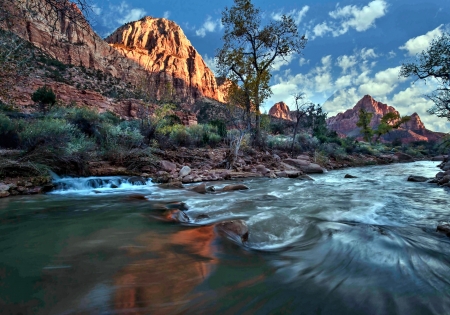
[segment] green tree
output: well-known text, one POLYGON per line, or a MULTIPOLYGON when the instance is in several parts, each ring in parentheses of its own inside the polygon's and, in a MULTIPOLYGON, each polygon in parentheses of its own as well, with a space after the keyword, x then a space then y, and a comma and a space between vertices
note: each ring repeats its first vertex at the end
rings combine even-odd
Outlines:
POLYGON ((444 33, 443 35, 433 40, 428 48, 417 55, 415 60, 401 65, 400 76, 405 77, 412 77, 423 80, 432 79, 437 80, 439 86, 436 90, 427 96, 431 100, 434 102, 434 106, 428 110, 429 113, 437 116, 446 118, 450 121, 450 33, 444 33))
POLYGON ((44 86, 37 89, 32 95, 32 100, 36 103, 38 103, 44 113, 46 113, 49 107, 54 105, 56 102, 56 96, 51 87, 44 85, 44 86))
POLYGON ((217 53, 218 66, 221 74, 230 79, 239 86, 245 97, 243 105, 247 113, 247 128, 250 128, 251 121, 250 114, 252 110, 256 112, 255 127, 255 138, 258 144, 260 140, 260 106, 271 94, 269 83, 271 76, 271 71, 275 61, 286 58, 303 50, 308 39, 299 35, 297 26, 292 16, 283 15, 279 20, 263 25, 262 20, 263 13, 252 4, 251 0, 234 0, 234 5, 230 8, 225 8, 222 14, 222 22, 225 28, 223 39, 223 46, 217 53))
POLYGON ((360 108, 359 111, 359 119, 357 123, 356 122, 356 126, 360 127, 363 135, 363 139, 368 142, 370 143, 374 134, 374 130, 370 127, 370 123, 373 116, 373 113, 369 112, 362 108, 360 108))
POLYGON ((400 117, 400 115, 396 112, 389 112, 382 117, 379 125, 375 131, 374 129, 374 133, 376 136, 375 142, 378 142, 379 138, 383 135, 388 133, 395 129, 397 129, 403 124, 409 121, 411 118, 410 116, 406 116, 400 117))

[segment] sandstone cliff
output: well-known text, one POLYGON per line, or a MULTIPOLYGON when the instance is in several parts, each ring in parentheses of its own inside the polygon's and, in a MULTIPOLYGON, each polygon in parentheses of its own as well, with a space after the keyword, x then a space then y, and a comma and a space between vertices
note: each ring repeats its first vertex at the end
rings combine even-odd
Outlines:
MULTIPOLYGON (((64 13, 56 14, 44 5, 33 6, 34 10, 33 14, 23 14, 27 0, 6 0, 4 4, 7 10, 13 13, 16 17, 10 25, 0 23, 0 28, 9 29, 34 45, 51 57, 64 63, 87 69, 96 70, 120 80, 130 91, 138 89, 152 93, 148 98, 155 101, 166 95, 176 101, 192 104, 195 100, 206 97, 222 101, 226 89, 218 85, 214 76, 201 57, 187 39, 180 27, 173 22, 163 19, 146 18, 122 27, 109 37, 109 41, 113 43, 113 38, 125 40, 124 44, 109 44, 98 36, 87 23, 73 23, 64 13)), ((69 99, 78 103, 107 108, 114 111, 116 100, 89 89, 75 89, 73 85, 62 82, 55 82, 47 78, 45 84, 59 88, 60 99, 65 101, 69 99)), ((32 76, 28 81, 27 86, 16 87, 10 92, 20 99, 18 104, 32 103, 30 97, 34 87, 42 85, 37 74, 37 81, 32 76)), ((82 14, 74 7, 70 14, 82 14)), ((28 0, 28 4, 39 3, 39 0, 28 0)))
POLYGON ((106 38, 107 42, 125 57, 136 62, 150 74, 152 82, 161 87, 172 86, 177 96, 183 101, 190 103, 202 97, 207 97, 218 100, 223 102, 223 94, 219 89, 213 72, 208 68, 200 55, 191 44, 180 27, 175 23, 163 18, 144 17, 141 20, 125 24, 106 38))
MULTIPOLYGON (((380 123, 382 117, 389 112, 399 113, 395 108, 374 100, 370 95, 365 95, 354 107, 336 115, 327 119, 328 128, 335 131, 339 134, 359 138, 361 137, 360 130, 356 125, 359 119, 359 111, 361 108, 374 114, 369 125, 373 128, 376 128, 380 123)), ((405 143, 416 141, 434 141, 440 138, 440 134, 426 129, 418 114, 416 113, 411 115, 411 120, 403 125, 398 129, 391 132, 382 138, 386 141, 390 141, 399 138, 405 143)))
POLYGON ((271 107, 269 111, 269 115, 276 118, 287 120, 292 120, 289 107, 283 102, 278 102, 271 107))

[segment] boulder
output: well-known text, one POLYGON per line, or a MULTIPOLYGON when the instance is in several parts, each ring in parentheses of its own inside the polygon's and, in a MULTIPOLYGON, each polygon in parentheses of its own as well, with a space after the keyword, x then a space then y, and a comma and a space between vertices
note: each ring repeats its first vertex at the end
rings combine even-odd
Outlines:
POLYGON ((284 171, 284 172, 286 175, 286 177, 291 178, 298 178, 301 174, 301 172, 299 171, 284 171))
POLYGON ((310 157, 307 155, 300 155, 296 157, 298 158, 296 159, 310 161, 310 157))
POLYGON ((194 181, 194 177, 192 175, 188 175, 182 178, 182 183, 193 183, 194 181))
POLYGON ((181 223, 186 223, 190 222, 190 219, 187 214, 180 210, 176 209, 172 210, 169 210, 164 212, 163 215, 163 219, 170 222, 181 223))
POLYGON ((450 237, 450 224, 448 223, 442 223, 438 225, 436 231, 439 232, 443 233, 450 237))
POLYGON ((283 160, 284 163, 297 168, 301 168, 310 164, 310 162, 306 160, 296 159, 288 158, 283 160))
POLYGON ((450 175, 445 175, 445 176, 441 178, 438 182, 441 186, 442 185, 450 182, 450 175))
POLYGON ((430 179, 422 176, 410 175, 407 180, 407 181, 416 182, 425 182, 429 180, 430 179))
POLYGON ((305 174, 301 175, 297 178, 299 179, 302 180, 306 180, 313 181, 315 180, 311 177, 305 174))
POLYGON ((343 177, 346 178, 357 178, 357 176, 354 176, 350 174, 347 174, 343 177))
POLYGON ((431 161, 443 161, 448 157, 445 155, 440 155, 438 156, 433 157, 432 156, 431 161))
POLYGON ((176 164, 173 163, 166 160, 162 160, 161 159, 160 164, 161 169, 170 173, 171 172, 176 171, 176 164))
POLYGON ((231 191, 247 190, 250 188, 242 184, 236 184, 234 185, 227 185, 222 188, 222 191, 226 192, 231 191))
POLYGON ((190 174, 192 170, 191 169, 189 166, 183 166, 180 171, 179 174, 180 177, 182 177, 186 176, 190 174))
POLYGON ((183 184, 179 181, 172 181, 174 182, 170 182, 159 185, 160 188, 169 189, 180 189, 184 188, 183 184))
POLYGON ((3 191, 5 190, 1 191, 0 192, 0 198, 8 197, 10 194, 8 191, 3 191))
POLYGON ((304 173, 308 174, 317 173, 324 173, 324 172, 323 168, 319 165, 314 163, 310 163, 309 165, 301 167, 301 169, 304 173))
POLYGON ((413 157, 407 154, 401 152, 397 152, 396 154, 395 152, 395 155, 398 159, 398 161, 403 162, 407 162, 415 160, 413 158, 413 157))
POLYGON ((6 191, 10 190, 11 186, 9 185, 4 184, 0 184, 0 191, 6 191))
POLYGON ((248 227, 245 221, 241 220, 230 220, 232 221, 227 221, 216 224, 215 227, 216 230, 219 235, 240 243, 244 243, 244 242, 248 241, 249 233, 248 227))
POLYGON ((191 188, 190 191, 191 189, 194 193, 195 192, 202 194, 205 194, 207 192, 206 185, 207 184, 203 183, 201 184, 191 188))

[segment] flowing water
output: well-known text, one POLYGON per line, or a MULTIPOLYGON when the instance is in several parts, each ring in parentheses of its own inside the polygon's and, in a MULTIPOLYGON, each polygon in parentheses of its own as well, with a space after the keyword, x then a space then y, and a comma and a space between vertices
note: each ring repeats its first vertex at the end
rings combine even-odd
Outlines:
MULTIPOLYGON (((250 179, 242 181, 250 190, 201 195, 187 190, 165 190, 151 183, 134 185, 119 177, 55 180, 58 190, 46 195, 14 197, 0 200, 0 314, 339 314, 450 314, 450 238, 435 231, 438 222, 450 220, 450 191, 432 184, 406 182, 407 175, 414 174, 433 177, 437 171, 437 162, 413 162, 415 163, 347 169, 314 176, 314 182, 295 179, 250 179), (243 246, 217 236, 212 224, 229 219, 241 219, 247 222, 250 231, 248 242, 243 246), (190 209, 186 212, 192 219, 207 213, 189 227, 158 220, 158 209, 174 201, 185 202, 190 209), (148 201, 129 197, 134 194, 146 195, 148 201), (353 179, 343 179, 346 172, 358 177, 353 179)), ((219 188, 231 182, 211 183, 219 188)))

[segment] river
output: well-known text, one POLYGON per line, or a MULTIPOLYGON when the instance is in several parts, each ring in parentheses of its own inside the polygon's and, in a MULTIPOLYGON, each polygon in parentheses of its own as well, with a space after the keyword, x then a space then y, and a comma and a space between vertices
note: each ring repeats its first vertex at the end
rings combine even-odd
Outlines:
MULTIPOLYGON (((116 177, 99 179, 61 179, 57 181, 59 189, 46 195, 12 197, 0 199, 0 314, 291 314, 450 314, 450 238, 435 231, 438 222, 450 220, 450 190, 433 184, 406 182, 410 174, 435 177, 438 162, 416 162, 339 170, 312 176, 314 181, 291 179, 247 179, 240 182, 248 186, 249 190, 202 195, 188 190, 167 190, 150 183, 136 187, 116 177), (249 227, 249 241, 243 246, 217 236, 211 224, 230 219, 244 219, 249 227), (185 202, 189 209, 186 213, 193 219, 204 213, 209 216, 194 221, 194 225, 184 226, 159 220, 157 208, 174 201, 185 202), (145 195, 149 200, 128 198, 134 194, 145 195), (358 178, 344 179, 346 172, 358 178)), ((219 188, 230 182, 209 183, 219 188)))

